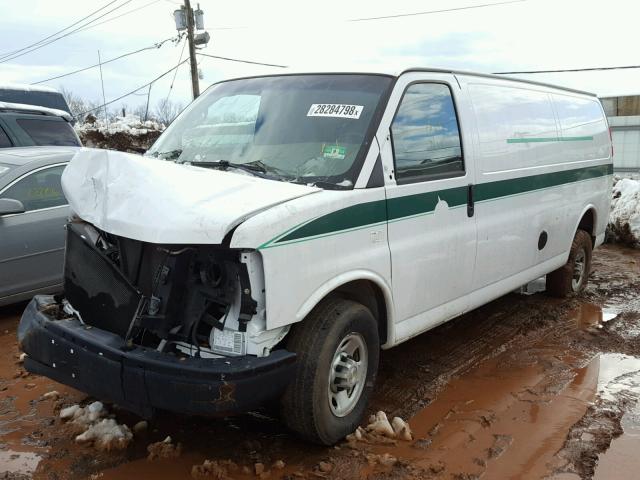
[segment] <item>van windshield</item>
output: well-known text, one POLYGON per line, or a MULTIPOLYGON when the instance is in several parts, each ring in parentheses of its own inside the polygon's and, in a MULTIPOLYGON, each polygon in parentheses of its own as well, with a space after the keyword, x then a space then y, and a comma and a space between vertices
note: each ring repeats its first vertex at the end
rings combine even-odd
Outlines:
POLYGON ((374 75, 293 75, 240 79, 216 84, 190 105, 170 126, 146 154, 153 157, 204 166, 243 169, 262 176, 293 182, 346 187, 352 186, 369 142, 367 133, 391 81, 390 77, 374 75))

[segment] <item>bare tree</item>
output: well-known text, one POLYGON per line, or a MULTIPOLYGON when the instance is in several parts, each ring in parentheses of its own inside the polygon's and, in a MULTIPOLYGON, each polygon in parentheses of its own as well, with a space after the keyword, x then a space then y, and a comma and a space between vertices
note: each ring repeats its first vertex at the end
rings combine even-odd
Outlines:
POLYGON ((80 97, 65 87, 61 87, 59 90, 65 99, 70 109, 73 116, 76 116, 88 110, 86 102, 80 97))
MULTIPOLYGON (((86 112, 91 112, 94 116, 97 115, 97 110, 101 103, 94 101, 88 101, 75 94, 70 90, 64 87, 60 87, 59 90, 68 104, 72 115, 77 118, 86 112)), ((85 119, 79 118, 80 122, 85 119)))
POLYGON ((167 126, 171 123, 180 112, 183 108, 183 104, 175 103, 165 98, 158 101, 154 112, 154 116, 157 121, 167 126))
POLYGON ((132 111, 130 112, 139 117, 141 121, 145 121, 145 116, 148 117, 147 119, 152 116, 152 112, 150 110, 147 114, 147 107, 146 102, 136 106, 136 107, 131 110, 132 111))

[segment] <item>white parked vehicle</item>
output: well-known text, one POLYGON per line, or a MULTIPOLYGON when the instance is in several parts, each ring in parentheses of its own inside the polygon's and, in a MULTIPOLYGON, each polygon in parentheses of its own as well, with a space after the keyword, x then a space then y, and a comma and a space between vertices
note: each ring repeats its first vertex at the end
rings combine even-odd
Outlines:
POLYGON ((68 225, 64 298, 38 297, 27 307, 18 332, 29 369, 144 414, 158 408, 193 414, 220 414, 251 409, 271 398, 280 398, 286 423, 306 439, 330 445, 354 430, 360 422, 375 382, 380 348, 389 348, 546 274, 549 293, 560 296, 581 292, 588 279, 592 249, 603 242, 610 198, 612 154, 608 125, 598 99, 591 94, 535 83, 455 71, 413 69, 397 74, 297 74, 236 79, 215 84, 176 119, 145 157, 108 151, 82 150, 64 171, 63 188, 75 215, 68 225))

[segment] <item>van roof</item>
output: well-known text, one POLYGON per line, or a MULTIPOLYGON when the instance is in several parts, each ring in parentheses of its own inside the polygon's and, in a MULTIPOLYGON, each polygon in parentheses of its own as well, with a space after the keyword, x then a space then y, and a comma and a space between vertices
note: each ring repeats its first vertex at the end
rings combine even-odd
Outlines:
POLYGON ((373 74, 391 76, 396 78, 405 73, 414 72, 424 72, 447 73, 455 75, 465 75, 536 85, 596 97, 595 93, 585 91, 556 85, 548 83, 487 73, 435 67, 403 67, 372 65, 343 65, 326 68, 310 67, 306 65, 304 66, 295 66, 282 70, 279 69, 275 71, 283 73, 274 72, 259 76, 285 75, 300 74, 318 74, 341 73, 364 74, 373 74), (341 67, 347 67, 342 70, 341 67))
POLYGON ((520 83, 524 83, 541 86, 577 93, 597 97, 595 93, 548 83, 525 79, 487 73, 483 73, 460 70, 433 68, 411 68, 403 71, 402 73, 414 71, 437 72, 473 76, 502 80, 512 81, 520 83))
POLYGON ((39 85, 17 84, 0 84, 0 90, 28 91, 44 92, 57 93, 61 93, 54 88, 46 86, 39 85))

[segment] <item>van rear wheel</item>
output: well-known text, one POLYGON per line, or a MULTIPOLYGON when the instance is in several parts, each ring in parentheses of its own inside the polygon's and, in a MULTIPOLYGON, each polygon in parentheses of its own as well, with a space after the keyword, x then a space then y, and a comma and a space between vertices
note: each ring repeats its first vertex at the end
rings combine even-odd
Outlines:
POLYGON ((288 427, 309 441, 325 445, 332 445, 354 431, 362 420, 376 377, 379 355, 379 340, 377 323, 369 309, 354 301, 338 298, 330 298, 321 302, 307 317, 304 321, 294 326, 289 334, 287 348, 297 354, 295 375, 281 401, 282 419, 288 427))
POLYGON ((580 293, 586 287, 591 267, 592 253, 592 241, 590 236, 585 230, 578 230, 574 238, 567 263, 562 267, 548 274, 546 280, 546 289, 549 294, 561 298, 580 293))

